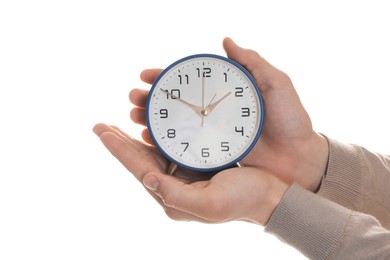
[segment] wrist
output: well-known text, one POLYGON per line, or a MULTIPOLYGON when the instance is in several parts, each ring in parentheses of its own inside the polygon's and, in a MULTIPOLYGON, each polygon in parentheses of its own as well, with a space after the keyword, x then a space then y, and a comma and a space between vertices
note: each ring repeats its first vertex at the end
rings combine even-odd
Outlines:
POLYGON ((303 154, 301 164, 300 172, 296 180, 301 186, 312 192, 316 192, 321 183, 323 177, 326 171, 328 161, 329 153, 329 145, 327 139, 319 133, 314 132, 310 138, 309 137, 303 146, 303 154))
POLYGON ((255 213, 254 217, 253 217, 251 222, 264 226, 267 224, 273 213, 279 204, 282 200, 285 194, 289 188, 289 185, 282 181, 278 178, 272 175, 269 175, 269 183, 268 188, 264 189, 262 186, 262 196, 259 197, 261 198, 256 204, 256 208, 258 209, 255 213))
POLYGON ((264 217, 261 221, 261 225, 265 226, 267 224, 273 213, 279 204, 282 200, 285 194, 289 188, 289 185, 279 180, 278 181, 275 185, 275 188, 273 188, 271 196, 267 197, 268 202, 266 204, 264 217))

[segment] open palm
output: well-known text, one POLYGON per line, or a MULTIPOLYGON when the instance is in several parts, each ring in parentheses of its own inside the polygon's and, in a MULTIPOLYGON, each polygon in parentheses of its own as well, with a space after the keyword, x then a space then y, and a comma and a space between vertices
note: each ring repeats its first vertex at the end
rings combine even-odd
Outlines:
POLYGON ((147 190, 162 207, 170 218, 177 220, 189 220, 207 223, 218 223, 233 220, 245 220, 264 225, 289 186, 264 170, 249 167, 228 169, 216 175, 209 179, 203 180, 199 178, 201 175, 189 172, 183 172, 180 168, 177 173, 178 177, 173 177, 165 174, 168 163, 153 146, 146 145, 132 138, 118 128, 98 123, 94 128, 94 132, 98 135, 107 148, 136 178, 146 186, 147 190))

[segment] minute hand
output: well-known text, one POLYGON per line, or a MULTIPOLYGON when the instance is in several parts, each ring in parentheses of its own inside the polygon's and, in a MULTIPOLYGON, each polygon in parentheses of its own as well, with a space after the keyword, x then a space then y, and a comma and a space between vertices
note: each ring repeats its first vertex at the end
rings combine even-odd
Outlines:
POLYGON ((232 93, 230 92, 229 92, 226 94, 221 98, 217 101, 207 106, 206 108, 208 111, 208 113, 211 113, 214 108, 222 101, 232 93))

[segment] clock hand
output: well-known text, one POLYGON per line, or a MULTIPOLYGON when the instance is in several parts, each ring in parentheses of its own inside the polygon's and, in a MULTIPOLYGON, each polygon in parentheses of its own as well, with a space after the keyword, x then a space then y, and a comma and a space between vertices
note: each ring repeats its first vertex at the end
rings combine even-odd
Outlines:
POLYGON ((202 117, 203 117, 202 113, 203 108, 199 106, 197 106, 188 102, 173 94, 169 93, 169 90, 159 89, 168 95, 171 96, 172 99, 176 99, 176 100, 180 101, 188 106, 193 109, 196 113, 198 115, 202 117))
POLYGON ((211 100, 206 108, 210 106, 210 105, 213 101, 217 94, 214 94, 213 98, 211 100))
POLYGON ((209 111, 208 108, 216 96, 216 94, 214 94, 213 98, 211 100, 207 106, 208 107, 203 107, 201 113, 202 117, 203 115, 202 122, 202 126, 204 126, 204 118, 208 115, 209 111))
POLYGON ((211 103, 214 99, 216 95, 217 94, 215 94, 207 107, 203 108, 202 109, 200 113, 202 117, 202 127, 206 126, 205 125, 205 117, 209 115, 214 108, 223 100, 232 93, 230 92, 229 92, 226 94, 220 99, 212 104, 211 103))
POLYGON ((202 124, 201 124, 203 128, 205 125, 205 116, 208 114, 204 112, 206 111, 205 108, 205 84, 203 74, 202 76, 202 87, 201 85, 202 89, 202 109, 200 113, 201 113, 202 119, 202 124))
POLYGON ((207 114, 211 113, 214 108, 222 101, 231 94, 231 91, 230 91, 221 98, 215 102, 211 104, 210 104, 206 107, 207 113, 207 114))
POLYGON ((205 86, 204 77, 202 77, 202 108, 205 108, 205 86))

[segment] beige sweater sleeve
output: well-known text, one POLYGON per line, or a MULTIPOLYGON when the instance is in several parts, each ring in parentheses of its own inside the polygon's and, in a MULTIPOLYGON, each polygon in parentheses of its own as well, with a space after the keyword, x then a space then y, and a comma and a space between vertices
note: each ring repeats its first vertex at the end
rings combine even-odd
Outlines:
POLYGON ((318 194, 311 193, 295 184, 291 186, 278 206, 275 210, 266 226, 265 230, 277 236, 282 240, 296 248, 306 256, 313 259, 390 259, 390 231, 386 229, 390 224, 389 215, 390 172, 388 167, 389 159, 385 156, 372 153, 361 147, 352 145, 346 145, 329 139, 330 153, 328 169, 318 194))
POLYGON ((362 147, 354 145, 344 144, 331 139, 327 137, 329 144, 329 159, 327 171, 320 188, 318 194, 352 210, 372 215, 377 218, 384 227, 390 230, 390 157, 371 152, 362 147))

